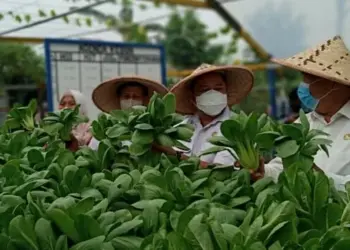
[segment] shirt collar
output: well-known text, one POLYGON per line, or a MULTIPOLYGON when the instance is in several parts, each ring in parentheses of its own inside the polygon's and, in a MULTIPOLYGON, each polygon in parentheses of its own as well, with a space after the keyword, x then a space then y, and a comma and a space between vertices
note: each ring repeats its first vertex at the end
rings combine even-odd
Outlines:
MULTIPOLYGON (((349 119, 350 119, 350 101, 349 101, 340 109, 339 109, 337 113, 332 117, 332 122, 341 116, 345 117, 349 119)), ((324 120, 324 117, 318 114, 314 111, 310 114, 312 114, 312 117, 317 119, 324 120)))

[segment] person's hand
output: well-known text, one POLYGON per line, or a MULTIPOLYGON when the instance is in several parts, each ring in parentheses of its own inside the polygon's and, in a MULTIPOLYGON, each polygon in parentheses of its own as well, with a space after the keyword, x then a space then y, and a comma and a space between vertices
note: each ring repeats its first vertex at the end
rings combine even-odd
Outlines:
POLYGON ((152 151, 160 153, 163 153, 167 155, 176 155, 176 151, 172 148, 170 147, 162 146, 156 143, 153 143, 152 146, 152 151))
POLYGON ((79 147, 79 145, 78 141, 75 137, 75 136, 71 134, 71 140, 66 142, 66 148, 73 152, 74 152, 78 151, 79 147))
MULTIPOLYGON (((261 157, 259 161, 259 166, 257 170, 250 170, 251 179, 255 181, 256 181, 264 177, 265 172, 264 167, 264 158, 261 157)), ((239 161, 236 161, 234 165, 234 166, 238 168, 242 168, 239 161)))

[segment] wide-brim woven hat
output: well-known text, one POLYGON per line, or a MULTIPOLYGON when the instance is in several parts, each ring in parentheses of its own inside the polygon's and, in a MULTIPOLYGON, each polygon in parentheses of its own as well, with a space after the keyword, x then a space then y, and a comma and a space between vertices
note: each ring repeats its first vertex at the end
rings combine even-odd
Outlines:
POLYGON ((229 65, 227 66, 217 66, 206 64, 202 64, 191 74, 183 79, 171 88, 170 92, 174 93, 176 97, 176 108, 178 113, 191 115, 195 113, 197 109, 193 100, 191 86, 192 82, 198 77, 208 73, 215 73, 213 72, 221 73, 224 77, 225 81, 227 85, 227 91, 228 105, 231 106, 240 103, 249 93, 253 87, 254 79, 253 73, 249 69, 245 67, 229 65))
POLYGON ((336 36, 315 47, 307 50, 289 58, 285 59, 272 59, 273 62, 280 64, 284 66, 298 70, 302 72, 311 74, 317 76, 346 85, 350 85, 350 53, 340 36, 336 36))
POLYGON ((129 83, 137 83, 147 88, 148 90, 148 94, 147 98, 150 99, 154 92, 156 92, 163 95, 167 93, 168 89, 163 85, 155 81, 145 78, 134 76, 126 76, 124 77, 120 77, 111 79, 104 82, 95 88, 92 94, 92 99, 95 105, 101 110, 108 113, 109 111, 120 109, 120 97, 117 93, 118 88, 129 83))

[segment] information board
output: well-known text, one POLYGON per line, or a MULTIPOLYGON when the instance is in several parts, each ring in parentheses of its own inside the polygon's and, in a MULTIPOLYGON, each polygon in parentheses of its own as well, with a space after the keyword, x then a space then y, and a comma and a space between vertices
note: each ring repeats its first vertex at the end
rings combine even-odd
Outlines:
POLYGON ((116 77, 133 75, 147 78, 166 84, 166 65, 163 46, 157 45, 107 42, 84 40, 45 39, 45 47, 48 105, 49 111, 57 110, 60 98, 63 93, 70 89, 78 90, 83 93, 87 101, 88 110, 90 119, 96 119, 100 112, 93 103, 91 96, 94 88, 104 81, 116 77))

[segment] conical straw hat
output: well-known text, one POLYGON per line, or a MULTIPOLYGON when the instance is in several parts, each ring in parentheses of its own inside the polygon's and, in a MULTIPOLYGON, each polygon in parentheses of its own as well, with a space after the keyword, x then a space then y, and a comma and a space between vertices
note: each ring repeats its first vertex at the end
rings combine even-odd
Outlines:
POLYGON ((191 74, 183 79, 171 88, 170 92, 174 93, 176 97, 176 104, 177 112, 183 114, 194 114, 197 110, 193 102, 191 84, 195 78, 205 74, 214 72, 221 73, 224 77, 227 85, 227 89, 228 105, 231 106, 235 104, 239 103, 248 95, 251 90, 253 86, 254 78, 253 73, 248 69, 244 67, 236 66, 228 65, 230 66, 217 66, 206 64, 202 64, 191 74))
POLYGON ((296 55, 290 58, 284 59, 272 59, 273 62, 280 64, 284 66, 327 79, 346 85, 350 85, 350 53, 340 36, 335 36, 334 38, 330 39, 314 48, 307 50, 296 55))
POLYGON ((111 79, 104 82, 95 88, 92 94, 92 99, 95 105, 101 110, 108 113, 113 110, 120 109, 120 98, 117 93, 118 88, 129 83, 138 83, 148 89, 148 101, 155 91, 163 95, 167 93, 168 89, 163 85, 155 81, 148 79, 140 77, 134 76, 126 76, 124 77, 120 77, 111 79))

